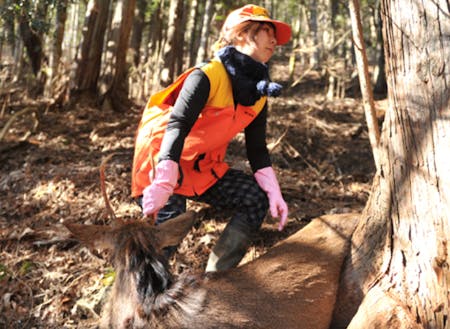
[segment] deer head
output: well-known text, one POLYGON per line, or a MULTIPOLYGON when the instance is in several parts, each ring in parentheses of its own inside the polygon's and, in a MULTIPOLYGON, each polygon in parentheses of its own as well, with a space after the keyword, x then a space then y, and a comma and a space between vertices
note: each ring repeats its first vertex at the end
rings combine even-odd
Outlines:
POLYGON ((142 221, 124 222, 112 227, 99 225, 64 224, 79 241, 92 248, 103 250, 107 249, 111 251, 111 260, 116 272, 116 277, 108 303, 103 311, 102 322, 102 327, 113 328, 144 328, 151 320, 152 316, 165 310, 171 302, 172 295, 176 295, 180 293, 181 286, 172 287, 173 279, 170 273, 165 259, 161 252, 164 247, 178 245, 192 227, 196 217, 194 212, 188 212, 157 226, 142 221))

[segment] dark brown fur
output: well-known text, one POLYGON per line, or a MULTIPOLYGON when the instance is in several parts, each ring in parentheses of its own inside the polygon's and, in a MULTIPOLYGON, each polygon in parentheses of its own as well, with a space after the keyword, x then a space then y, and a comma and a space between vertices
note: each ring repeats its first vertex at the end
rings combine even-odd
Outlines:
POLYGON ((145 226, 140 223, 133 223, 122 226, 116 237, 112 260, 116 273, 116 281, 106 309, 103 315, 103 326, 107 328, 147 328, 150 323, 155 324, 154 328, 159 328, 159 324, 165 323, 163 327, 171 329, 173 322, 178 322, 183 312, 188 313, 198 311, 203 301, 198 299, 194 302, 187 303, 179 301, 187 300, 194 295, 191 291, 197 287, 198 279, 191 275, 184 275, 175 281, 169 271, 166 259, 158 253, 152 245, 157 239, 153 234, 151 226, 145 226), (123 307, 123 305, 132 305, 132 307, 123 307), (181 312, 173 312, 174 308, 181 312))

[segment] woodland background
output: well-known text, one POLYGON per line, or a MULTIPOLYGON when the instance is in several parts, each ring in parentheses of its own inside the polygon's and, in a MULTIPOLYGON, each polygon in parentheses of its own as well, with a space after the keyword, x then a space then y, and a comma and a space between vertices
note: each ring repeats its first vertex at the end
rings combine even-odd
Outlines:
MULTIPOLYGON (((99 168, 103 160, 109 156, 105 169, 106 187, 111 204, 117 216, 127 219, 141 218, 140 210, 130 198, 130 176, 134 134, 143 106, 151 93, 167 85, 183 70, 210 57, 210 47, 217 38, 221 24, 229 11, 245 3, 241 1, 184 0, 158 1, 110 0, 82 1, 4 1, 0 2, 1 17, 0 54, 1 62, 0 89, 0 328, 93 328, 106 292, 114 275, 103 255, 93 254, 70 238, 62 226, 62 222, 109 223, 110 217, 102 196, 99 168)), ((282 232, 277 232, 275 221, 268 217, 256 242, 243 261, 248 261, 262 254, 272 245, 305 225, 310 219, 323 214, 362 210, 367 200, 375 169, 359 89, 347 2, 326 0, 314 1, 273 1, 252 1, 269 9, 273 17, 291 23, 293 30, 292 41, 279 49, 270 64, 272 79, 284 85, 283 97, 271 100, 268 137, 269 147, 290 212, 288 227, 282 232)), ((218 213, 200 204, 189 204, 193 209, 203 209, 204 218, 186 238, 171 263, 176 273, 203 269, 210 249, 228 219, 228 213, 218 213)), ((379 1, 363 1, 360 8, 380 124, 383 120, 386 92, 379 1)), ((233 166, 249 170, 243 151, 243 136, 239 134, 230 146, 228 160, 233 166)))

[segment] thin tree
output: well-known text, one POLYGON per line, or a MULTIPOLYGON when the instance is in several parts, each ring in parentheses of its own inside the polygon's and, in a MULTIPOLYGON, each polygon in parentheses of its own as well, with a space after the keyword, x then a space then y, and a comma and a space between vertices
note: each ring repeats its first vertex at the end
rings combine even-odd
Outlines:
POLYGON ((449 6, 447 0, 413 2, 406 6, 399 0, 382 0, 383 33, 387 73, 389 107, 385 119, 380 142, 380 163, 368 202, 359 224, 353 236, 351 254, 345 263, 332 328, 411 328, 440 329, 449 328, 450 300, 449 296, 450 282, 450 168, 448 164, 450 120, 450 68, 450 36, 449 6))
POLYGON ((358 70, 359 74, 359 78, 362 96, 363 96, 363 105, 369 133, 369 138, 371 145, 375 164, 377 169, 379 169, 379 152, 378 150, 379 146, 380 134, 377 119, 376 119, 373 93, 368 68, 368 62, 363 35, 359 1, 356 0, 349 1, 350 14, 354 40, 354 47, 358 70))
POLYGON ((382 31, 382 20, 380 12, 380 2, 381 1, 377 0, 374 9, 374 14, 377 25, 376 28, 377 48, 376 46, 377 54, 377 65, 374 69, 374 93, 379 95, 386 96, 387 94, 387 85, 385 71, 385 62, 383 42, 382 31))
POLYGON ((212 0, 207 0, 205 4, 205 8, 203 16, 202 31, 201 29, 200 43, 196 59, 196 64, 203 62, 206 58, 208 54, 208 38, 210 30, 210 25, 212 18, 214 6, 212 0))
POLYGON ((132 34, 131 36, 130 47, 133 52, 133 62, 135 66, 138 66, 141 61, 141 46, 142 40, 145 21, 145 14, 148 4, 146 0, 137 0, 136 5, 135 13, 133 23, 132 34))
MULTIPOLYGON (((20 6, 20 11, 18 15, 19 29, 21 37, 24 43, 30 64, 33 72, 36 77, 41 69, 42 64, 42 60, 44 56, 43 49, 42 31, 37 30, 32 28, 32 19, 46 18, 42 17, 34 17, 30 14, 36 11, 33 9, 29 3, 25 3, 20 6)), ((36 6, 40 7, 38 2, 36 6)))
POLYGON ((197 16, 199 4, 198 0, 191 0, 190 3, 190 7, 189 14, 187 20, 187 24, 185 37, 187 49, 188 58, 188 62, 187 66, 191 66, 195 65, 196 56, 196 52, 197 48, 195 46, 197 42, 196 31, 198 20, 198 14, 197 16))
POLYGON ((183 0, 171 0, 169 12, 167 33, 166 35, 162 58, 162 65, 163 69, 159 75, 159 82, 160 86, 166 86, 170 84, 174 79, 176 74, 175 70, 177 58, 176 57, 179 53, 179 45, 177 44, 179 41, 179 31, 181 28, 181 24, 183 12, 183 0))
POLYGON ((14 24, 15 16, 14 10, 12 4, 12 0, 6 0, 0 8, 0 11, 2 18, 1 26, 2 30, 2 43, 10 47, 13 57, 17 51, 15 47, 15 43, 16 35, 15 28, 14 24))
POLYGON ((145 65, 145 76, 146 78, 143 85, 143 95, 149 97, 151 93, 159 89, 159 77, 162 66, 161 60, 164 35, 163 31, 164 15, 164 5, 165 1, 161 0, 157 0, 152 3, 151 12, 150 23, 148 26, 149 41, 148 45, 145 49, 145 56, 146 60, 145 65))
POLYGON ((300 19, 301 11, 301 4, 297 4, 292 9, 298 14, 294 15, 294 20, 292 26, 292 51, 289 58, 289 76, 288 80, 290 85, 292 85, 294 78, 295 69, 297 58, 298 57, 297 53, 300 49, 300 27, 301 23, 300 19))
POLYGON ((314 49, 311 54, 310 61, 310 67, 317 68, 319 64, 320 60, 320 48, 318 42, 319 42, 318 21, 317 23, 318 15, 318 5, 316 0, 312 0, 310 4, 310 19, 309 23, 311 36, 311 45, 314 49))
POLYGON ((75 89, 79 91, 88 91, 96 93, 97 89, 97 84, 101 67, 101 61, 103 49, 104 38, 107 25, 108 9, 110 4, 110 0, 89 0, 83 31, 80 56, 77 62, 77 66, 75 76, 75 89))
POLYGON ((136 0, 119 0, 116 4, 112 21, 111 38, 108 42, 109 45, 108 50, 109 55, 107 59, 106 68, 103 74, 100 89, 100 94, 102 102, 116 111, 121 112, 128 110, 131 104, 128 97, 128 86, 127 82, 128 72, 128 66, 126 57, 129 43, 136 0))
POLYGON ((185 31, 187 23, 187 18, 185 13, 187 12, 187 7, 184 0, 177 6, 177 21, 178 27, 175 31, 175 41, 176 41, 174 49, 174 67, 173 80, 182 73, 184 62, 184 57, 185 31))
POLYGON ((65 30, 65 26, 67 18, 67 10, 68 0, 60 0, 56 2, 55 26, 51 50, 49 53, 49 70, 47 83, 45 92, 49 96, 51 96, 53 89, 54 82, 54 78, 57 74, 62 56, 62 44, 64 36, 65 30))

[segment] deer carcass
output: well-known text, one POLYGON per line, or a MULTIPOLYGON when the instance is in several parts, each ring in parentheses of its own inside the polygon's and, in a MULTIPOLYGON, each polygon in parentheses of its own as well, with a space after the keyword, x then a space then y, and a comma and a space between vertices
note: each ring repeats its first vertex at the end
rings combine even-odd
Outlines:
POLYGON ((301 230, 276 245, 260 258, 234 269, 215 273, 183 274, 176 278, 171 275, 168 265, 161 252, 162 247, 178 244, 188 232, 193 224, 195 215, 189 212, 158 226, 153 226, 141 221, 125 223, 115 227, 70 224, 66 225, 79 240, 92 245, 110 249, 116 276, 109 300, 103 310, 101 328, 221 328, 284 328, 320 329, 329 327, 336 297, 342 263, 349 248, 350 239, 358 218, 358 214, 334 215, 323 216, 313 220, 301 230))

